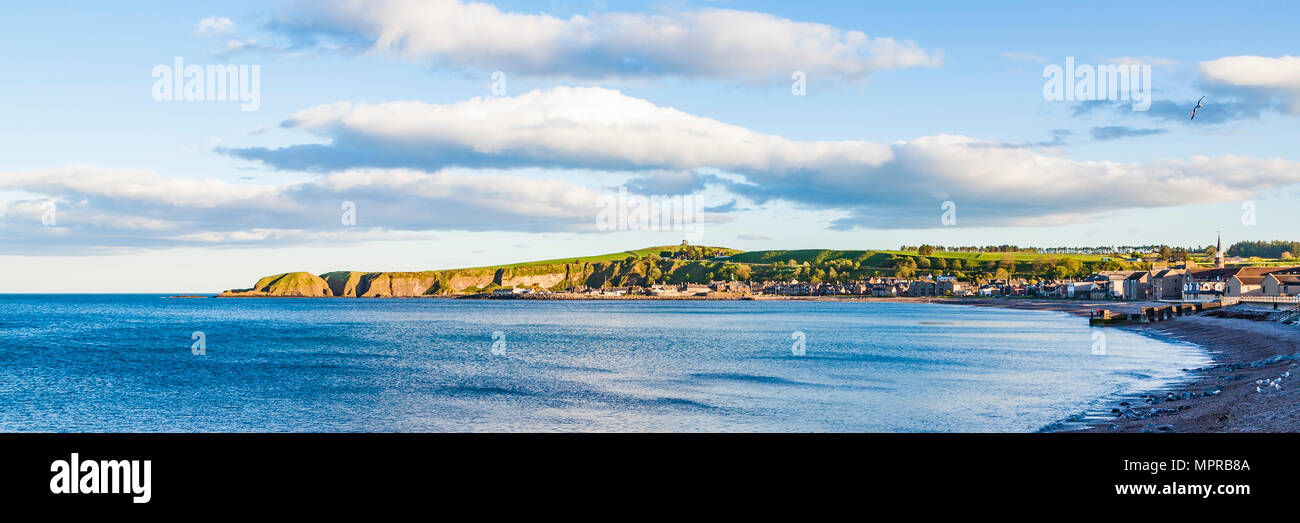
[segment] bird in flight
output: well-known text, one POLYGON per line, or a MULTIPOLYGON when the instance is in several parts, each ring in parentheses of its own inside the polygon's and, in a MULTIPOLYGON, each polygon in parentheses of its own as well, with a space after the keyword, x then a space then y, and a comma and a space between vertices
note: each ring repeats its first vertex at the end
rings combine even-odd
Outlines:
POLYGON ((1196 113, 1197 110, 1205 106, 1201 103, 1205 97, 1206 96, 1202 96, 1198 101, 1192 112, 1191 117, 1192 118, 1189 118, 1194 120, 1196 113))

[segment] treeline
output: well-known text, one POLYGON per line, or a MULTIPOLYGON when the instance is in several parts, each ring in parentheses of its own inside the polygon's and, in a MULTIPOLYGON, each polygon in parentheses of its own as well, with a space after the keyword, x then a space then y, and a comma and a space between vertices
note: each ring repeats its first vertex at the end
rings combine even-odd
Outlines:
POLYGON ((1244 257, 1277 258, 1289 259, 1294 257, 1295 253, 1300 253, 1300 242, 1284 241, 1244 241, 1235 243, 1227 249, 1227 255, 1244 257))

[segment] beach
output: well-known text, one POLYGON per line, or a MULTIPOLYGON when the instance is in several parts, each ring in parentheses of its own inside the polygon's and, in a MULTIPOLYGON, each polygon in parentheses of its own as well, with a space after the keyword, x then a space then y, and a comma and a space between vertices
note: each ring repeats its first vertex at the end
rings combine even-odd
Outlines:
MULTIPOLYGON (((1264 321, 1200 314, 1152 323, 1118 327, 1161 339, 1195 344, 1204 348, 1214 360, 1214 365, 1190 370, 1190 378, 1177 386, 1154 393, 1117 398, 1102 410, 1110 415, 1102 419, 1093 418, 1082 428, 1066 424, 1064 432, 1294 432, 1300 429, 1300 397, 1293 388, 1296 371, 1300 369, 1300 327, 1264 321), (1258 384, 1256 380, 1272 380, 1282 377, 1285 373, 1292 374, 1280 380, 1280 389, 1258 384)), ((1135 312, 1153 303, 1137 302, 1041 300, 1034 299, 954 299, 946 302, 989 307, 1059 311, 1084 316, 1092 309, 1104 308, 1119 312, 1135 312)))

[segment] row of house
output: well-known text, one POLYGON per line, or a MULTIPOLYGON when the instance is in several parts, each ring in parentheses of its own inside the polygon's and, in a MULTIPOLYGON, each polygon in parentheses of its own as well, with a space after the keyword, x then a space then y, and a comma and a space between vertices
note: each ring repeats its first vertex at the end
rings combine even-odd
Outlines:
MULTIPOLYGON (((571 287, 563 291, 570 294, 591 295, 643 295, 665 297, 679 297, 704 296, 712 293, 756 295, 801 296, 833 296, 844 295, 892 297, 899 296, 918 296, 973 295, 975 291, 952 276, 941 276, 931 279, 873 278, 859 281, 814 283, 795 280, 762 282, 750 281, 713 281, 707 284, 686 283, 682 284, 654 284, 648 287, 607 287, 603 288, 571 287)), ((520 292, 516 290, 500 289, 494 292, 501 294, 510 294, 520 292)))
POLYGON ((1058 290, 1054 295, 1067 298, 1132 300, 1139 301, 1175 300, 1182 301, 1212 301, 1227 297, 1263 296, 1282 297, 1300 296, 1300 267, 1220 267, 1216 268, 1168 268, 1145 271, 1107 271, 1094 274, 1080 281, 1065 283, 1065 290, 1058 290))
MULTIPOLYGON (((980 296, 1033 296, 1070 299, 1156 301, 1211 301, 1226 297, 1262 296, 1291 297, 1300 296, 1300 267, 1176 268, 1134 271, 1103 271, 1079 280, 1030 282, 1019 279, 992 280, 973 287, 951 276, 939 276, 932 279, 873 278, 858 281, 813 283, 794 280, 767 282, 745 281, 713 281, 707 284, 656 284, 649 287, 608 287, 602 288, 570 287, 566 293, 607 296, 640 295, 671 297, 705 296, 714 293, 753 295, 799 296, 873 296, 877 297, 980 296)), ((524 294, 544 291, 519 288, 496 289, 493 294, 524 294)))

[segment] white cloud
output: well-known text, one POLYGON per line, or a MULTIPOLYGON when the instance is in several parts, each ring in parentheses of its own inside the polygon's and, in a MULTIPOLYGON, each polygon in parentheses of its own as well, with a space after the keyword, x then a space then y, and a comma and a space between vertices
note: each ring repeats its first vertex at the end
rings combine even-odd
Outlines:
MULTIPOLYGON (((466 166, 512 166, 541 164, 566 167, 617 168, 692 168, 701 166, 792 175, 805 170, 848 176, 854 168, 886 162, 892 154, 887 146, 859 141, 798 142, 668 108, 609 89, 562 87, 533 91, 514 97, 481 97, 454 104, 436 105, 417 102, 397 102, 375 105, 343 103, 320 106, 295 113, 284 125, 304 129, 335 137, 335 146, 348 148, 347 139, 358 138, 368 144, 346 154, 350 159, 368 153, 379 155, 400 152, 383 150, 387 145, 406 150, 399 155, 441 152, 466 159, 466 166)), ((264 153, 288 162, 293 151, 283 149, 264 153)), ((249 158, 262 154, 254 150, 234 150, 234 154, 249 158)), ((314 161, 330 161, 330 155, 313 157, 314 161)))
POLYGON ((1287 55, 1282 57, 1240 56, 1224 57, 1200 63, 1199 72, 1204 81, 1212 85, 1243 89, 1257 96, 1274 97, 1282 100, 1287 110, 1293 114, 1300 114, 1300 57, 1287 55))
POLYGON ((563 87, 529 92, 513 98, 478 98, 445 106, 406 101, 375 105, 341 103, 316 107, 297 113, 285 126, 309 129, 333 140, 330 144, 294 146, 281 149, 235 149, 228 152, 243 158, 261 160, 279 168, 330 171, 361 166, 401 166, 434 169, 448 165, 475 167, 533 167, 643 172, 657 170, 714 168, 743 176, 744 183, 714 182, 756 201, 785 200, 819 208, 849 210, 851 215, 838 226, 907 227, 929 226, 939 201, 959 201, 967 224, 1047 223, 1048 219, 1080 221, 1087 216, 1120 209, 1241 200, 1260 190, 1300 182, 1300 170, 1294 162, 1231 156, 1139 163, 1080 161, 1046 155, 1027 149, 956 135, 939 135, 885 144, 857 141, 796 141, 664 107, 608 89, 563 87))
POLYGON ((1241 87, 1250 87, 1300 90, 1300 57, 1288 55, 1276 58, 1253 56, 1241 56, 1225 57, 1200 63, 1200 74, 1208 81, 1241 87))
POLYGON ((205 38, 228 35, 234 33, 236 29, 235 23, 231 19, 224 17, 209 17, 201 20, 196 24, 194 31, 195 36, 205 38))
POLYGON ((100 253, 122 248, 244 244, 274 241, 279 245, 344 239, 353 242, 400 238, 409 234, 440 230, 544 232, 548 231, 595 231, 600 192, 563 181, 517 177, 491 170, 473 173, 446 171, 432 173, 400 169, 344 171, 302 182, 273 185, 237 185, 222 180, 175 178, 148 171, 83 166, 0 174, 0 190, 12 189, 36 196, 0 204, 0 236, 7 239, 0 251, 28 252, 36 245, 45 253, 63 248, 79 253, 100 253), (357 228, 341 227, 343 201, 356 204, 357 228), (45 201, 57 202, 56 227, 44 227, 41 222, 45 201))
POLYGON ((943 52, 926 50, 913 43, 817 23, 799 22, 762 13, 723 9, 701 9, 649 14, 612 12, 559 18, 550 15, 505 12, 490 4, 455 0, 382 0, 376 1, 334 0, 325 2, 293 4, 272 26, 291 38, 319 45, 361 44, 372 51, 390 53, 412 61, 426 61, 456 67, 502 70, 509 74, 587 78, 618 78, 674 76, 755 79, 778 77, 788 79, 792 71, 801 70, 811 76, 859 79, 877 70, 940 65, 943 52))

